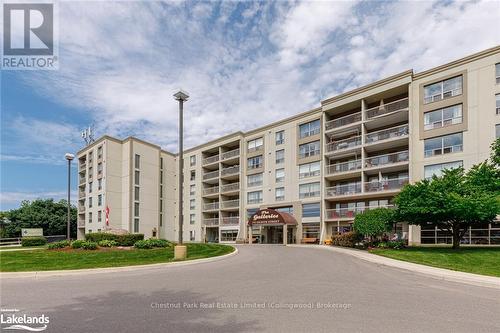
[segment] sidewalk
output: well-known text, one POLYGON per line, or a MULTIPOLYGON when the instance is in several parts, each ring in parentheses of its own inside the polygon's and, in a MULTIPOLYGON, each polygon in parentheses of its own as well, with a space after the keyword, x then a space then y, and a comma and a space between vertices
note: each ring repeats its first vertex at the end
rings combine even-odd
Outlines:
POLYGON ((353 256, 360 259, 380 265, 402 269, 411 271, 419 274, 423 274, 437 279, 468 284, 478 286, 500 289, 500 278, 496 277, 480 275, 476 274, 450 270, 412 263, 384 257, 361 250, 323 245, 287 245, 293 247, 303 247, 320 249, 353 256))

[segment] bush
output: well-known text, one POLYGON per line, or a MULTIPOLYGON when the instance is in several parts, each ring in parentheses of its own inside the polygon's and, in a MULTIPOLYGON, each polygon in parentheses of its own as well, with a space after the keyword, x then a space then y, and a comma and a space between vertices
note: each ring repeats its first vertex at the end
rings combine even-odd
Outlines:
POLYGON ((23 237, 21 241, 21 244, 23 247, 28 246, 42 246, 46 244, 47 244, 47 239, 44 237, 38 236, 40 237, 23 237))
POLYGON ((112 240, 102 240, 98 242, 98 245, 101 247, 113 247, 118 245, 118 243, 116 241, 112 240))
POLYGON ((143 234, 133 234, 117 235, 109 233, 99 232, 97 233, 89 233, 85 235, 87 241, 99 242, 105 240, 116 241, 118 246, 133 246, 137 241, 145 239, 143 234))
POLYGON ((146 240, 140 240, 136 242, 135 241, 134 247, 138 249, 149 249, 153 248, 153 245, 150 241, 146 240))
POLYGON ((386 242, 381 242, 377 244, 377 247, 380 248, 385 248, 400 249, 404 248, 406 245, 405 241, 390 241, 386 242))
POLYGON ((83 240, 76 240, 72 242, 71 245, 72 248, 75 249, 81 248, 83 243, 85 243, 85 241, 83 240))
POLYGON ((63 241, 54 242, 49 244, 48 247, 49 250, 55 249, 59 249, 63 248, 68 247, 70 246, 70 242, 66 240, 61 240, 63 241))
POLYGON ((332 245, 340 246, 345 247, 355 247, 356 243, 360 242, 362 239, 362 235, 359 234, 355 232, 347 232, 339 235, 333 235, 332 238, 332 245))
POLYGON ((170 247, 174 244, 166 240, 162 239, 148 239, 150 240, 146 240, 154 247, 170 247))
POLYGON ((81 248, 85 250, 93 250, 97 249, 97 245, 98 246, 96 242, 89 241, 85 241, 81 243, 81 248))

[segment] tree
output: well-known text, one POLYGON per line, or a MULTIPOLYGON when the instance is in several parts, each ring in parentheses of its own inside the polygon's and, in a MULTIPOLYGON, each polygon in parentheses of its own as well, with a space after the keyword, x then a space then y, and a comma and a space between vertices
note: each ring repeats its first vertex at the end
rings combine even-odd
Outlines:
POLYGON ((394 212, 392 209, 384 208, 378 208, 374 209, 367 210, 355 216, 353 227, 355 231, 371 238, 380 236, 384 233, 390 231, 395 221, 394 218, 394 212))
MULTIPOLYGON (((21 228, 43 228, 45 235, 66 235, 67 221, 67 200, 62 200, 56 202, 52 199, 39 199, 32 201, 23 201, 20 208, 5 212, 10 222, 4 226, 5 237, 19 237, 21 234, 21 228)), ((72 204, 70 212, 70 225, 71 237, 76 238, 77 222, 77 209, 72 204)))

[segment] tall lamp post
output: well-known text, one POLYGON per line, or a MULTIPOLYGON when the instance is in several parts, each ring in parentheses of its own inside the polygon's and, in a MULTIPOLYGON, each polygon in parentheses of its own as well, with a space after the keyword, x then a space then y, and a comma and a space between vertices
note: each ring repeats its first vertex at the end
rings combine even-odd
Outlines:
POLYGON ((174 248, 174 259, 179 260, 185 260, 187 256, 187 249, 185 245, 183 245, 183 177, 183 110, 183 103, 187 101, 189 97, 188 93, 182 90, 180 90, 172 96, 179 102, 179 139, 178 168, 179 172, 178 183, 178 205, 179 209, 178 213, 179 225, 179 229, 178 244, 174 248))
POLYGON ((66 152, 65 157, 68 162, 68 178, 67 187, 68 185, 67 192, 67 222, 67 240, 70 241, 70 231, 71 211, 71 197, 70 193, 71 189, 71 162, 74 158, 74 155, 66 152))

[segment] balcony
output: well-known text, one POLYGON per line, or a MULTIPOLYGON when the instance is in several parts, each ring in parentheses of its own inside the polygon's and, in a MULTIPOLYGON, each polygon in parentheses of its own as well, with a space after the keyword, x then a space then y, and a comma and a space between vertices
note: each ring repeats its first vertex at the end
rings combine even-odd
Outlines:
POLYGON ((428 104, 429 103, 438 101, 452 97, 457 96, 462 94, 462 88, 461 86, 454 89, 449 90, 440 92, 437 94, 428 96, 424 96, 424 104, 428 104))
POLYGON ((365 138, 365 143, 367 144, 371 144, 380 141, 397 138, 408 136, 409 133, 408 128, 409 130, 408 125, 404 125, 400 126, 394 127, 387 129, 378 131, 370 133, 367 134, 365 138))
POLYGON ((203 191, 203 195, 218 194, 219 192, 219 186, 214 186, 212 187, 204 188, 203 191))
POLYGON ((247 153, 257 152, 258 151, 263 150, 263 145, 259 145, 261 146, 251 147, 247 149, 247 153))
POLYGON ((328 143, 327 142, 326 148, 327 152, 331 152, 340 151, 351 149, 360 146, 362 141, 361 140, 361 136, 354 136, 356 137, 352 137, 345 139, 328 143))
POLYGON ((223 177, 225 176, 234 175, 239 173, 240 169, 239 165, 235 165, 237 166, 227 167, 229 168, 223 168, 221 172, 221 176, 223 177))
POLYGON ((84 213, 86 209, 85 205, 80 205, 82 204, 78 205, 78 212, 80 213, 84 213))
POLYGON ((357 182, 357 183, 338 185, 331 187, 326 188, 326 195, 327 197, 351 195, 361 193, 362 188, 361 183, 362 182, 357 182))
POLYGON ((222 187, 222 192, 228 192, 239 191, 240 187, 240 183, 238 181, 237 183, 233 183, 224 185, 222 187))
POLYGON ((207 203, 203 205, 203 209, 206 211, 211 210, 218 210, 219 208, 219 202, 213 202, 211 203, 207 203))
POLYGON ((365 183, 365 192, 374 192, 389 191, 398 190, 400 189, 409 182, 409 178, 407 177, 403 177, 401 178, 393 179, 389 179, 376 181, 372 181, 365 183))
POLYGON ((86 181, 86 178, 84 177, 80 177, 79 180, 79 185, 84 185, 86 181))
POLYGON ((215 170, 217 171, 214 171, 203 174, 203 180, 206 180, 216 178, 219 176, 219 170, 215 170))
POLYGON ((372 108, 369 109, 365 111, 366 118, 367 120, 378 117, 384 115, 401 111, 407 110, 409 106, 409 100, 408 98, 404 98, 399 100, 382 105, 372 108))
POLYGON ((206 165, 214 163, 219 161, 219 155, 214 155, 216 156, 211 156, 203 159, 203 165, 206 165))
POLYGON ((358 122, 362 120, 362 114, 363 113, 360 112, 356 113, 345 116, 325 122, 325 130, 327 131, 331 130, 345 126, 358 122))
POLYGON ((79 219, 77 224, 78 228, 84 228, 85 226, 85 220, 83 219, 79 219))
POLYGON ((390 165, 402 162, 408 162, 409 158, 409 154, 408 151, 404 151, 400 152, 394 153, 372 157, 366 158, 365 161, 365 168, 379 167, 387 165, 390 165))
POLYGON ((237 157, 239 157, 240 153, 240 148, 236 149, 226 152, 222 154, 222 160, 226 160, 231 159, 237 157))
POLYGON ((383 208, 394 208, 394 205, 383 205, 379 206, 375 206, 355 207, 351 207, 331 209, 327 209, 326 212, 326 219, 351 219, 355 217, 357 213, 358 214, 370 209, 383 208))
POLYGON ((234 200, 223 201, 222 203, 222 207, 223 209, 232 208, 238 208, 239 206, 239 199, 236 199, 234 200))
POLYGON ((359 160, 355 160, 346 162, 327 165, 326 166, 325 171, 327 175, 340 173, 358 170, 360 170, 362 165, 361 160, 362 159, 357 159, 359 160))
POLYGON ((219 224, 219 218, 207 218, 203 220, 203 224, 206 226, 218 226, 219 224))
POLYGON ((78 193, 78 198, 81 199, 85 197, 85 191, 81 191, 81 189, 78 193))
POLYGON ((222 225, 239 225, 240 221, 240 220, 239 216, 232 216, 230 217, 222 217, 222 225))

